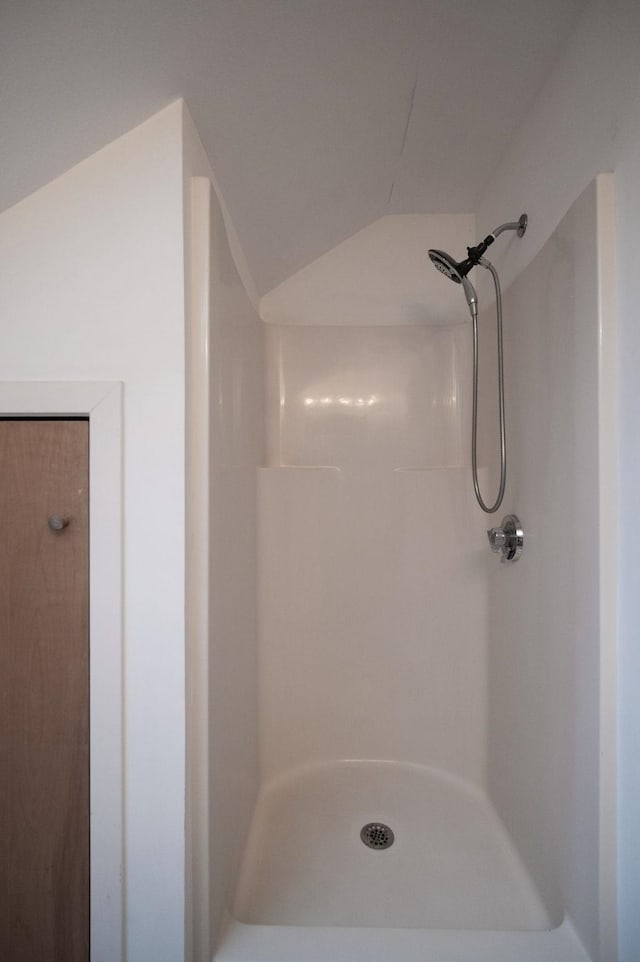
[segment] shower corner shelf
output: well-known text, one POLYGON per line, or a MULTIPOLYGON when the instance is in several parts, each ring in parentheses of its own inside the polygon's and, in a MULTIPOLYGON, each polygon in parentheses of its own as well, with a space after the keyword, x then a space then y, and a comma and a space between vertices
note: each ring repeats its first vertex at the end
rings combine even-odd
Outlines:
POLYGON ((417 466, 398 466, 391 469, 398 473, 409 473, 414 474, 450 471, 470 470, 470 464, 447 464, 445 465, 417 466))
POLYGON ((326 465, 318 464, 264 464, 258 465, 258 470, 266 472, 274 471, 299 472, 335 472, 339 473, 353 471, 363 473, 367 471, 376 472, 386 471, 390 473, 413 473, 413 474, 454 471, 470 471, 470 464, 453 464, 423 465, 411 466, 403 465, 367 464, 326 465))
POLYGON ((258 470, 262 472, 298 472, 302 473, 306 472, 310 473, 317 472, 334 472, 339 473, 343 470, 340 466, 334 465, 306 465, 284 464, 262 464, 258 466, 258 470))

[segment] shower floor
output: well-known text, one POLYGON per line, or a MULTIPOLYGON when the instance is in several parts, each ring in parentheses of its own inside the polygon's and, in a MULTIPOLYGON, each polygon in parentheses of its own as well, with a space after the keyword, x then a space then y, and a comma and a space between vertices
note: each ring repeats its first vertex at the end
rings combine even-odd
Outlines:
POLYGON ((280 777, 265 786, 257 805, 240 874, 233 915, 240 922, 264 926, 292 926, 523 931, 548 930, 553 924, 498 817, 484 796, 459 781, 418 766, 373 762, 345 762, 312 766, 280 777), (389 826, 396 837, 391 847, 381 850, 368 849, 359 837, 363 825, 379 821, 389 826))

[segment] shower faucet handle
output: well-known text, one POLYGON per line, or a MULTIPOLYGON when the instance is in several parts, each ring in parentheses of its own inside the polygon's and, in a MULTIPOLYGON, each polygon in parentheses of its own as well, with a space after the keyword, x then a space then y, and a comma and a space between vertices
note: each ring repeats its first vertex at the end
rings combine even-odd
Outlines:
POLYGON ((500 552, 505 545, 507 540, 506 534, 502 527, 493 527, 487 531, 488 538, 493 552, 500 552))
POLYGON ((501 554, 501 562, 513 562, 518 560, 522 552, 524 540, 524 534, 517 515, 511 514, 504 517, 500 527, 494 527, 486 531, 492 552, 501 554))

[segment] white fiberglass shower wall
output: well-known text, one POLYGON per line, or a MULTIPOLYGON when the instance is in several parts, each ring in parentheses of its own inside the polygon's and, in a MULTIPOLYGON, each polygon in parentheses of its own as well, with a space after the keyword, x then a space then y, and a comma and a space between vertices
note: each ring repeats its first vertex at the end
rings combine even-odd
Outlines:
MULTIPOLYGON (((463 215, 384 218, 265 297, 265 439, 243 449, 241 478, 261 456, 255 477, 256 515, 243 495, 242 537, 231 556, 234 574, 211 610, 211 919, 226 915, 213 957, 221 962, 453 961, 460 962, 613 962, 615 910, 611 707, 613 654, 601 597, 603 556, 599 533, 609 482, 602 449, 606 418, 610 307, 602 264, 609 247, 610 182, 603 180, 582 196, 547 245, 511 287, 505 300, 510 475, 503 509, 521 514, 527 539, 523 559, 510 569, 490 554, 484 530, 492 523, 474 503, 469 465, 471 336, 461 291, 434 272, 424 257, 429 246, 458 251, 474 241, 475 221, 463 215), (367 823, 386 823, 395 835, 392 847, 376 851, 362 844, 359 831, 367 823), (567 545, 567 513, 580 528, 571 553, 549 542, 559 528, 567 545), (249 806, 257 792, 256 806, 241 857, 249 806)), ((222 566, 240 516, 232 508, 212 550, 222 566)), ((482 485, 493 485, 491 457, 483 443, 482 485)), ((258 340, 251 349, 230 352, 239 364, 255 363, 258 340)), ((237 376, 253 398, 246 374, 237 376)), ((227 488, 228 506, 240 503, 227 488)))

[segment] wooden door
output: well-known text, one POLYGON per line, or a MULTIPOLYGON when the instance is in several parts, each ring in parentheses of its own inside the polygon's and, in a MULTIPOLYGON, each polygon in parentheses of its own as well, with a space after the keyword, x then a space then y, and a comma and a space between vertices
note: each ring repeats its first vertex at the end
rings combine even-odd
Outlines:
POLYGON ((89 708, 88 685, 88 420, 0 420, 0 959, 10 962, 86 962, 89 958, 89 708), (55 514, 70 520, 61 531, 51 530, 47 520, 55 514))

